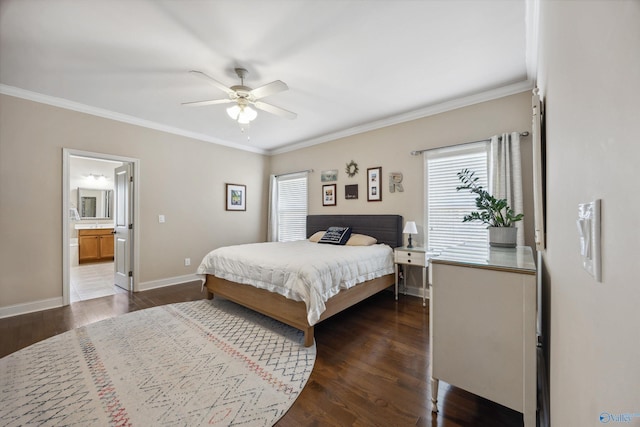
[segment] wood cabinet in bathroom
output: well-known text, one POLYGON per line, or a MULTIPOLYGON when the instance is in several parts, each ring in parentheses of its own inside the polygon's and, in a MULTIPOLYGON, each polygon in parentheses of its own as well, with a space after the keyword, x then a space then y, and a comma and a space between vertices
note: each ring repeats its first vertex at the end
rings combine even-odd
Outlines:
POLYGON ((82 229, 78 230, 79 258, 79 263, 95 262, 113 260, 114 258, 114 241, 113 228, 103 229, 82 229))

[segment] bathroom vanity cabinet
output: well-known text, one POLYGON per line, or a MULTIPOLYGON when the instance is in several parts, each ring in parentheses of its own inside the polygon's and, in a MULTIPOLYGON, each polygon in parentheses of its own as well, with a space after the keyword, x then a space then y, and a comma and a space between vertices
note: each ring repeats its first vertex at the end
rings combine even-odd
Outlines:
POLYGON ((98 228, 94 229, 78 229, 79 258, 79 263, 106 261, 114 259, 114 241, 113 228, 98 228))

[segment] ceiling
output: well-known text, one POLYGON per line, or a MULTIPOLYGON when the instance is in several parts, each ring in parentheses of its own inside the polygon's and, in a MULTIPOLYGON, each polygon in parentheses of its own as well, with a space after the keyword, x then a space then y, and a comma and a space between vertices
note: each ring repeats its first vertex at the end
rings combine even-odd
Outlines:
POLYGON ((530 17, 531 0, 322 0, 214 0, 210 1, 152 0, 0 0, 0 92, 256 152, 277 153, 322 142, 532 88, 532 43, 530 17), (189 73, 190 69, 202 71, 228 86, 240 83, 233 69, 240 66, 249 70, 245 85, 255 88, 278 79, 286 82, 290 89, 262 100, 299 114, 293 121, 261 111, 245 133, 225 113, 226 105, 186 107, 180 103, 227 97, 224 92, 189 73))

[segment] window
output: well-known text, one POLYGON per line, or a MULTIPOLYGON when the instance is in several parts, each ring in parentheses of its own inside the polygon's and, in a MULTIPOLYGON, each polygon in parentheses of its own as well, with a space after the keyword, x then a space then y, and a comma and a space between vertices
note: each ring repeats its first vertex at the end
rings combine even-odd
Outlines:
POLYGON ((487 236, 486 225, 478 222, 462 222, 464 216, 475 209, 475 195, 467 191, 457 192, 456 188, 461 184, 456 174, 465 168, 475 172, 475 176, 479 178, 479 184, 487 189, 487 182, 488 144, 483 143, 466 144, 461 147, 452 147, 428 151, 424 153, 425 181, 425 205, 426 245, 428 251, 434 251, 438 252, 446 248, 465 242, 487 242, 487 236))
POLYGON ((271 231, 271 235, 269 240, 282 242, 306 239, 307 193, 307 172, 298 173, 274 176, 272 183, 272 203, 271 222, 270 227, 271 231))

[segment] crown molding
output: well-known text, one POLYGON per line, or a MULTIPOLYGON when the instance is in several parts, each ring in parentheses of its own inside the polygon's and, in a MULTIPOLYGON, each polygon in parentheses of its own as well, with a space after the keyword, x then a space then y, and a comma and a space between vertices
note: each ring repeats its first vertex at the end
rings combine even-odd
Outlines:
POLYGON ((265 150, 224 141, 202 134, 181 129, 91 106, 64 99, 41 94, 11 86, 0 84, 0 93, 33 101, 126 123, 148 128, 245 151, 268 155, 275 155, 297 150, 366 132, 426 117, 531 90, 534 86, 534 80, 530 79, 498 88, 432 105, 405 113, 389 117, 350 128, 291 144, 271 150, 265 150))
POLYGON ((539 59, 539 39, 540 17, 540 0, 526 0, 525 19, 526 33, 526 49, 525 53, 527 74, 528 80, 532 81, 535 83, 537 79, 537 71, 539 59))
POLYGON ((207 135, 182 129, 119 113, 60 98, 55 97, 3 84, 0 84, 0 93, 11 96, 49 105, 92 115, 155 130, 229 147, 232 148, 262 154, 267 154, 266 150, 236 144, 213 138, 207 135))
POLYGON ((276 155, 308 147, 378 129, 426 117, 496 99, 532 90, 534 86, 533 81, 529 80, 523 81, 475 94, 432 105, 406 113, 386 118, 354 127, 285 146, 266 152, 270 155, 276 155))

